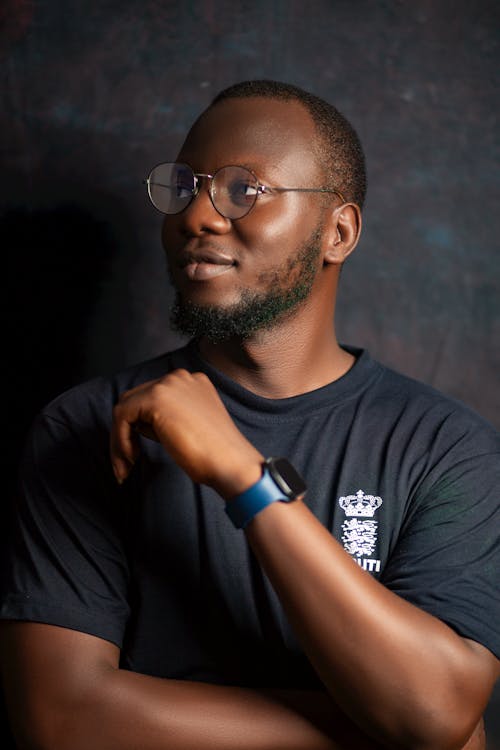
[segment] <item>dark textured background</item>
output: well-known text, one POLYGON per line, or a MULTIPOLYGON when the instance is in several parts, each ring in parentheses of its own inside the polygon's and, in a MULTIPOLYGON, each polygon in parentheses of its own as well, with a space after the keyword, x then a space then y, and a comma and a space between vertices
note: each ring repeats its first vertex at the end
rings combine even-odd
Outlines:
MULTIPOLYGON (((4 450, 4 461, 14 464, 23 431, 37 408, 61 389, 100 372, 109 372, 179 343, 168 329, 169 290, 159 240, 161 217, 150 206, 141 180, 156 162, 174 157, 189 124, 220 88, 245 78, 272 77, 298 84, 332 101, 350 118, 360 134, 367 153, 369 188, 361 244, 344 269, 338 315, 340 340, 369 348, 373 356, 462 400, 500 427, 499 370, 499 212, 497 123, 499 70, 499 3, 486 0, 418 0, 411 2, 324 0, 206 0, 201 2, 146 0, 0 0, 2 222, 4 335, 4 372, 7 377, 4 422, 10 428, 10 449, 4 450)), ((488 713, 491 750, 500 749, 500 699, 494 699, 488 713)))

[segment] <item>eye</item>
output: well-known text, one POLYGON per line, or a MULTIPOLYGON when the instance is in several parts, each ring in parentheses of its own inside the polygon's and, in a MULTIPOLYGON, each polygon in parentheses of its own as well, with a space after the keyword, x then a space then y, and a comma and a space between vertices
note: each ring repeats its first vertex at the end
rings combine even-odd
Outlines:
POLYGON ((192 183, 190 184, 179 182, 174 186, 175 193, 177 198, 185 199, 186 198, 191 198, 193 194, 193 187, 192 183))
POLYGON ((184 165, 174 165, 174 169, 172 170, 171 183, 172 194, 179 199, 191 199, 195 189, 195 178, 191 169, 184 165))
POLYGON ((258 186, 253 182, 247 179, 235 179, 227 186, 227 192, 233 202, 239 205, 249 204, 253 202, 258 193, 258 186))

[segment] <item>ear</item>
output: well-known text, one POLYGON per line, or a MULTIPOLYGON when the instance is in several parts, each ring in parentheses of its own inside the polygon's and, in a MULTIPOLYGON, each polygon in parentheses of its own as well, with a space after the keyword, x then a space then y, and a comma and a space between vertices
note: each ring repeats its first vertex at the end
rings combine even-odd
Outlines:
POLYGON ((325 243, 324 248, 324 264, 342 264, 354 249, 358 242, 361 231, 362 223, 361 211, 358 205, 353 203, 346 203, 339 207, 335 207, 332 211, 325 227, 324 238, 325 243))

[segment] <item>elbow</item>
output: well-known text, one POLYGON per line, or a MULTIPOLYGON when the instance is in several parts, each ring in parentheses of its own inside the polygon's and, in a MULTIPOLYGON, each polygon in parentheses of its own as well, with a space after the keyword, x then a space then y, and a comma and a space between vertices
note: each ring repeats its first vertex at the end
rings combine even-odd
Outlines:
POLYGON ((407 695, 407 700, 397 706, 391 705, 372 704, 373 711, 370 716, 366 716, 360 727, 383 747, 389 750, 461 750, 466 746, 468 750, 485 750, 484 727, 481 707, 470 702, 448 700, 441 700, 431 686, 426 696, 420 694, 417 700, 411 701, 407 695))
POLYGON ((386 735, 384 744, 392 750, 461 750, 466 746, 472 750, 478 750, 485 747, 484 724, 482 719, 468 719, 455 713, 447 715, 442 714, 438 716, 428 713, 418 717, 418 721, 412 722, 412 727, 401 731, 396 739, 393 735, 389 742, 386 735))

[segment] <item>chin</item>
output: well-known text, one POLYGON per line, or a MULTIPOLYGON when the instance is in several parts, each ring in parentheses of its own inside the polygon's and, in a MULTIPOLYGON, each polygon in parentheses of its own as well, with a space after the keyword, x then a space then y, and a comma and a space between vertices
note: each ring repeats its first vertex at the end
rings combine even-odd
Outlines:
POLYGON ((177 294, 176 304, 184 306, 194 306, 221 312, 226 312, 238 307, 241 303, 242 298, 240 293, 234 289, 228 290, 219 290, 215 289, 213 284, 207 285, 198 284, 197 288, 192 289, 191 283, 187 289, 185 285, 175 285, 177 294))

